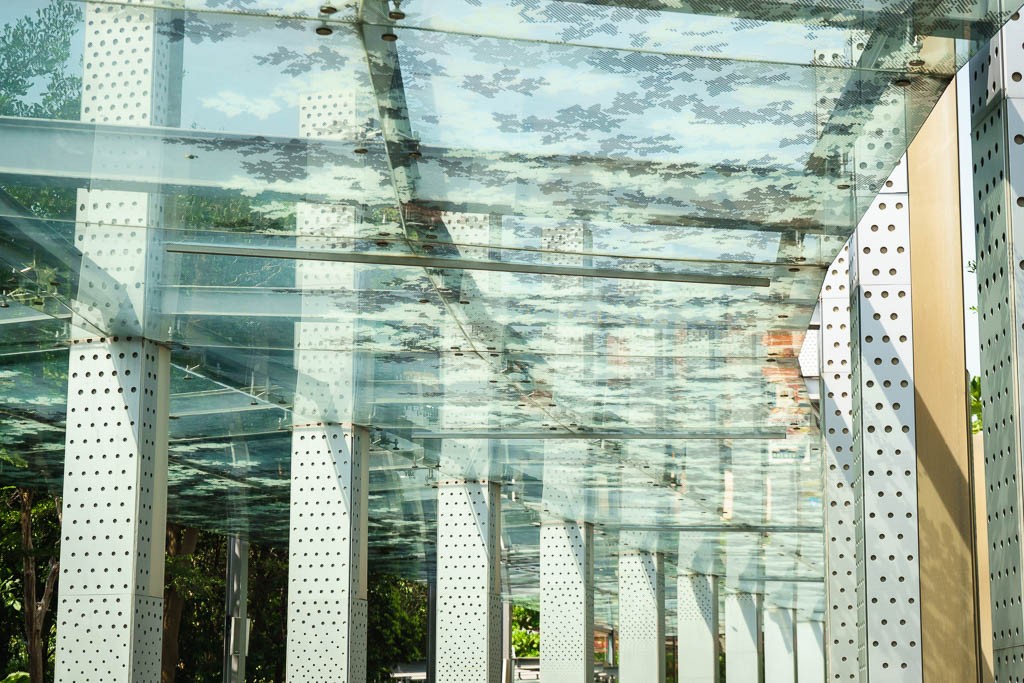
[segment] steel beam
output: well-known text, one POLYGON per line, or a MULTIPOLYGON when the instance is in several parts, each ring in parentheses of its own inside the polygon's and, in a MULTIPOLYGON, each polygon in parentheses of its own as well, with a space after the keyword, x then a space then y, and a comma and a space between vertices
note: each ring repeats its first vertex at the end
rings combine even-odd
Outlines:
POLYGON ((441 258, 380 252, 360 252, 310 247, 296 249, 237 245, 192 243, 169 243, 164 246, 168 253, 211 255, 284 260, 299 260, 378 265, 509 273, 625 280, 712 284, 752 287, 771 287, 771 279, 766 277, 722 276, 697 273, 596 268, 515 262, 508 262, 450 257, 441 258))
POLYGON ((247 540, 235 535, 226 538, 227 548, 225 605, 225 622, 223 667, 223 683, 245 683, 245 669, 249 643, 248 596, 248 562, 249 544, 247 540))

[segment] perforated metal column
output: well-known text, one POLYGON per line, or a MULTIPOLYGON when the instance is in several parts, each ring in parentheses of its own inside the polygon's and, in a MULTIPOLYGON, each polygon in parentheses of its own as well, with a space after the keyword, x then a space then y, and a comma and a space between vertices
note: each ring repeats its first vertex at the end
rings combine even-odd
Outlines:
MULTIPOLYGON (((79 190, 74 244, 83 254, 75 301, 69 366, 61 557, 60 600, 57 609, 56 680, 61 683, 88 681, 156 681, 160 679, 167 477, 167 424, 169 405, 169 351, 144 339, 147 326, 159 323, 147 308, 150 290, 159 282, 162 267, 159 230, 163 223, 164 201, 148 193, 79 190)), ((145 0, 130 7, 86 3, 81 121, 136 126, 173 124, 177 119, 175 90, 180 81, 180 46, 156 30, 162 13, 145 0)), ((133 172, 130 136, 125 136, 125 147, 95 149, 94 162, 130 176, 133 172)))
POLYGON ((862 677, 875 682, 920 680, 922 676, 916 449, 910 273, 908 196, 904 160, 892 175, 893 183, 875 198, 858 228, 851 246, 851 313, 854 473, 860 480, 857 493, 858 593, 862 677))
POLYGON ((821 320, 820 328, 821 426, 825 444, 825 462, 826 602, 828 669, 830 681, 855 681, 858 677, 857 553, 856 546, 854 485, 858 478, 853 467, 852 430, 852 393, 850 335, 849 244, 843 248, 830 266, 823 283, 819 300, 821 320))
POLYGON ((366 680, 366 519, 367 469, 365 461, 370 439, 365 429, 348 425, 313 425, 294 428, 293 437, 289 547, 287 659, 287 679, 294 682, 339 681, 358 683, 366 680))
POLYGON ((621 551, 619 558, 619 668, 621 680, 639 683, 660 683, 664 681, 665 669, 664 598, 663 557, 658 553, 631 549, 621 551))
POLYGON ((761 630, 762 596, 755 594, 730 592, 725 595, 725 635, 726 677, 727 683, 763 683, 764 677, 761 630))
POLYGON ((1024 86, 1020 73, 1024 72, 1024 23, 1016 13, 986 50, 982 49, 970 64, 972 131, 972 153, 981 355, 981 378, 993 642, 996 682, 1024 680, 1024 590, 1022 586, 1021 511, 1021 367, 1019 356, 1024 336, 1018 293, 1024 285, 1024 239, 1017 234, 1017 228, 1024 225, 1024 86))
POLYGON ((542 634, 541 643, 541 679, 558 681, 564 683, 593 683, 593 532, 592 525, 569 522, 550 522, 542 524, 540 542, 540 613, 542 634))
POLYGON ((820 621, 798 620, 796 626, 796 645, 797 677, 798 683, 825 683, 824 638, 824 623, 820 621))
POLYGON ((677 577, 677 611, 678 627, 677 679, 679 683, 718 683, 720 666, 718 578, 714 576, 693 574, 682 574, 677 577))
POLYGON ((500 486, 494 483, 447 480, 438 483, 438 503, 436 652, 437 656, 436 673, 438 683, 499 683, 502 671, 502 645, 500 581, 500 486))
POLYGON ((772 607, 763 609, 763 638, 765 683, 796 683, 797 678, 796 657, 796 638, 794 610, 787 608, 772 607))
POLYGON ((56 681, 66 683, 97 680, 116 681, 157 681, 160 677, 167 477, 167 428, 169 393, 169 351, 149 342, 133 338, 76 340, 70 349, 61 554, 60 595, 57 623, 56 681))

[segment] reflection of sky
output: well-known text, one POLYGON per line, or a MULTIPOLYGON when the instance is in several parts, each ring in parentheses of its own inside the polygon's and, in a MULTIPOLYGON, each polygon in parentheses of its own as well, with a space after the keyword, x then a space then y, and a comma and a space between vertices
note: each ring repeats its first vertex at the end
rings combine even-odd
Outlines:
MULTIPOLYGON (((355 31, 340 28, 330 37, 315 36, 306 22, 269 22, 264 19, 232 18, 228 26, 233 33, 222 41, 187 39, 184 50, 183 127, 280 136, 296 136, 300 117, 299 106, 306 97, 320 93, 338 92, 353 87, 352 76, 365 76, 367 68, 361 43, 355 31), (329 48, 330 68, 313 58, 321 48, 329 48)), ((366 81, 360 84, 358 100, 360 115, 364 120, 374 104, 366 81)), ((190 24, 207 18, 191 15, 190 24)))
POLYGON ((737 59, 804 64, 810 63, 816 50, 848 55, 852 41, 864 38, 864 31, 811 26, 666 11, 577 3, 569 13, 559 0, 410 0, 401 5, 408 18, 402 24, 444 31, 454 31, 469 34, 523 38, 555 43, 568 42, 629 50, 726 56, 737 59))
POLYGON ((398 45, 413 126, 424 142, 443 147, 557 154, 622 155, 655 160, 684 160, 708 165, 732 157, 742 164, 755 159, 770 159, 778 163, 793 164, 804 158, 814 140, 814 69, 753 64, 495 40, 402 31, 398 45))

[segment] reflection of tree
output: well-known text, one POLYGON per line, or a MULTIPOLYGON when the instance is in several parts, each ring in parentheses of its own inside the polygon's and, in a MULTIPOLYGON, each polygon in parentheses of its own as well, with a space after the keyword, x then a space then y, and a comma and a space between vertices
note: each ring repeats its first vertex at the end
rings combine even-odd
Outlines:
POLYGON ((280 46, 274 52, 264 56, 256 56, 256 62, 261 65, 282 66, 281 72, 287 75, 296 76, 307 73, 315 69, 320 70, 338 70, 344 67, 349 61, 347 57, 321 44, 315 52, 302 53, 280 46))
POLYGON ((52 0, 50 4, 36 11, 34 15, 24 16, 0 28, 0 115, 58 119, 77 119, 80 114, 81 78, 68 73, 67 68, 71 53, 71 41, 83 19, 81 6, 68 0, 52 0))

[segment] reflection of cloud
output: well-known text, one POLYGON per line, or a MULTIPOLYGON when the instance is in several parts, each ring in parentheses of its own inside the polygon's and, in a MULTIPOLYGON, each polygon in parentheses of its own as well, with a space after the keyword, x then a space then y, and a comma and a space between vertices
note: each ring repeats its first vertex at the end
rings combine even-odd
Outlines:
POLYGON ((264 120, 281 110, 280 104, 269 98, 256 98, 232 91, 219 91, 216 96, 202 99, 202 106, 217 111, 230 118, 242 115, 249 115, 261 120, 264 120))

